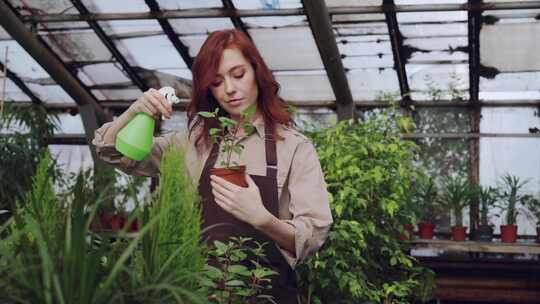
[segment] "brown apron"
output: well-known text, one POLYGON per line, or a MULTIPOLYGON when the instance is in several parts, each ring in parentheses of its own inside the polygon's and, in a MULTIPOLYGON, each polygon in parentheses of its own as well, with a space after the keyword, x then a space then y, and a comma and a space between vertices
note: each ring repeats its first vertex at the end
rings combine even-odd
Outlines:
MULTIPOLYGON (((275 245, 274 241, 248 224, 237 219, 229 213, 224 210, 215 203, 210 182, 210 169, 214 167, 219 153, 219 143, 215 143, 206 162, 202 172, 199 184, 199 193, 202 199, 203 229, 210 226, 217 225, 207 230, 203 236, 209 241, 218 240, 225 241, 232 236, 239 236, 250 237, 261 243, 266 242, 265 250, 267 261, 266 267, 270 267, 279 272, 279 275, 272 280, 272 295, 277 304, 297 303, 297 291, 295 274, 275 245)), ((265 126, 265 144, 267 168, 266 176, 249 175, 258 187, 265 207, 269 211, 275 216, 279 217, 278 209, 279 205, 277 181, 277 163, 276 144, 270 129, 265 126)))

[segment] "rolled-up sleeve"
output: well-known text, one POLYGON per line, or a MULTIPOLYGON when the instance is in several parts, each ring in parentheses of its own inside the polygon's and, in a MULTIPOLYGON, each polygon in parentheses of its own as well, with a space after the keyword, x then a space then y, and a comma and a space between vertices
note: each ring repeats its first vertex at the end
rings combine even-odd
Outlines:
POLYGON ((327 190, 326 184, 317 154, 313 146, 309 141, 305 140, 298 145, 293 157, 289 173, 288 184, 287 189, 290 195, 289 212, 293 218, 285 221, 295 228, 295 253, 294 257, 290 252, 280 249, 290 266, 294 268, 299 263, 304 261, 321 247, 325 241, 333 221, 329 205, 329 196, 327 190))
POLYGON ((151 153, 146 158, 141 161, 135 161, 123 156, 123 155, 116 150, 114 143, 108 143, 104 141, 105 134, 110 128, 112 123, 107 123, 95 131, 95 135, 92 143, 96 148, 97 156, 102 160, 120 170, 128 174, 153 177, 157 177, 159 173, 159 168, 162 154, 169 145, 174 141, 176 144, 181 145, 183 141, 179 133, 173 132, 160 136, 154 137, 151 153))

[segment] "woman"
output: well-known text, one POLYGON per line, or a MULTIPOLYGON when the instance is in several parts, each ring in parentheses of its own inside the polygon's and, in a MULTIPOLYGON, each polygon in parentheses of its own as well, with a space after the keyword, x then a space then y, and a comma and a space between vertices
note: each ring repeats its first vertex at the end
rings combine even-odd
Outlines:
POLYGON ((293 269, 300 262, 319 249, 325 240, 332 221, 325 184, 320 164, 313 145, 292 126, 292 119, 286 105, 277 94, 279 86, 254 45, 244 33, 235 30, 213 32, 204 43, 193 65, 193 87, 192 100, 187 110, 189 130, 187 134, 174 133, 154 138, 152 154, 139 163, 123 157, 114 148, 115 138, 119 130, 140 111, 158 117, 162 115, 169 118, 172 114, 172 108, 158 91, 151 89, 146 92, 113 122, 104 125, 96 131, 94 142, 99 157, 128 173, 149 176, 157 176, 161 156, 166 147, 173 142, 179 143, 185 148, 188 173, 198 188, 203 201, 203 226, 228 223, 235 229, 225 230, 218 227, 208 230, 209 239, 220 239, 237 234, 276 244, 265 248, 270 261, 279 271, 280 275, 273 283, 273 295, 278 303, 296 303, 296 291, 293 269), (246 165, 248 188, 243 188, 230 183, 216 176, 210 176, 209 171, 222 157, 219 152, 219 144, 212 144, 209 137, 209 130, 217 122, 204 119, 196 114, 201 111, 213 111, 218 107, 221 114, 239 121, 241 112, 255 104, 257 110, 252 122, 256 131, 247 137, 243 143, 244 149, 235 162, 246 165))

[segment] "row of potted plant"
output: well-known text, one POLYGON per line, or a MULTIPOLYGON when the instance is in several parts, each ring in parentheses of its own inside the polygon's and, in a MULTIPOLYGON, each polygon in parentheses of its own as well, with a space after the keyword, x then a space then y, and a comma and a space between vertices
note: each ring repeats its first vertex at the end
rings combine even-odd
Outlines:
MULTIPOLYGON (((433 239, 435 224, 444 213, 450 211, 453 224, 451 228, 452 240, 459 241, 465 241, 467 237, 467 228, 463 224, 463 213, 466 208, 470 207, 472 202, 478 202, 479 210, 479 221, 474 232, 470 239, 490 242, 493 238, 494 226, 490 220, 501 215, 489 212, 499 209, 504 216, 503 225, 500 225, 501 237, 501 242, 508 243, 517 242, 517 218, 520 213, 537 224, 537 241, 540 241, 540 200, 535 196, 523 193, 524 187, 528 182, 522 180, 518 177, 507 174, 501 178, 500 187, 470 185, 466 178, 452 177, 443 180, 440 190, 432 178, 426 177, 420 180, 411 198, 411 205, 416 211, 419 220, 418 227, 418 234, 421 239, 433 239)), ((409 231, 413 227, 408 227, 409 231)))

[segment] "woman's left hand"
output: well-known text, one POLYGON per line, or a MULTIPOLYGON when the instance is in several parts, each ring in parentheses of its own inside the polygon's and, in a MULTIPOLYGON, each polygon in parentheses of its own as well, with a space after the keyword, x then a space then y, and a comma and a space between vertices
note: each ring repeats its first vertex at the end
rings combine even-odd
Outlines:
POLYGON ((256 228, 264 225, 272 219, 272 215, 263 205, 259 189, 250 176, 246 174, 246 180, 248 184, 247 188, 241 187, 229 182, 224 179, 214 175, 211 175, 211 182, 212 190, 216 203, 222 208, 240 220, 248 223, 256 228))

